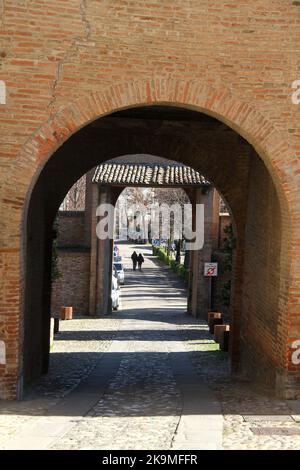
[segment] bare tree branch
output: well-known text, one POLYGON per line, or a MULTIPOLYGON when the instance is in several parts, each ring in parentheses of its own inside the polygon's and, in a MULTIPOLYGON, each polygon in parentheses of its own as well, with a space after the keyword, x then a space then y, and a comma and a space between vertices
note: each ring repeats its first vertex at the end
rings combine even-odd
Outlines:
POLYGON ((86 179, 86 175, 84 175, 74 184, 67 194, 62 203, 59 210, 70 211, 80 211, 85 209, 85 199, 86 179))

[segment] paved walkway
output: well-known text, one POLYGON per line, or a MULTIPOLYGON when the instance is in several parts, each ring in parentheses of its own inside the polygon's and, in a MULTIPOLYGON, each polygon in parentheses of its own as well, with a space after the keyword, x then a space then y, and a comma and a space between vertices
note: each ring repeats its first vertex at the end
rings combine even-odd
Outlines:
POLYGON ((129 261, 133 246, 121 245, 120 250, 127 268, 125 285, 121 289, 121 309, 112 315, 101 319, 80 318, 61 323, 61 332, 56 338, 51 356, 50 373, 35 383, 27 393, 26 400, 20 403, 2 402, 0 406, 0 449, 161 449, 300 448, 300 426, 296 402, 292 412, 291 404, 271 398, 262 391, 253 390, 252 384, 230 380, 227 355, 219 351, 208 332, 207 324, 186 315, 186 293, 180 281, 151 256, 150 247, 134 247, 144 254, 145 262, 142 272, 133 272, 129 261))

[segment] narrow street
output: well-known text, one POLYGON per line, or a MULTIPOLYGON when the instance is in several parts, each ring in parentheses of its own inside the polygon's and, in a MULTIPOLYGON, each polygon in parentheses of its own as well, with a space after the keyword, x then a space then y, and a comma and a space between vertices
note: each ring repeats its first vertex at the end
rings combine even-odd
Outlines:
POLYGON ((91 319, 85 316, 61 323, 61 331, 56 337, 51 355, 51 367, 48 375, 38 380, 28 391, 24 401, 17 403, 2 402, 0 409, 0 449, 196 449, 249 448, 297 448, 300 444, 299 416, 289 408, 286 402, 266 397, 262 391, 253 390, 250 383, 230 381, 227 354, 220 352, 209 334, 205 322, 186 316, 186 291, 180 280, 152 256, 151 246, 119 245, 125 268, 125 285, 121 287, 121 305, 119 310, 104 318, 91 319), (141 272, 132 270, 130 255, 134 249, 143 253, 145 261, 141 272), (270 428, 272 424, 273 434, 253 430, 270 428))

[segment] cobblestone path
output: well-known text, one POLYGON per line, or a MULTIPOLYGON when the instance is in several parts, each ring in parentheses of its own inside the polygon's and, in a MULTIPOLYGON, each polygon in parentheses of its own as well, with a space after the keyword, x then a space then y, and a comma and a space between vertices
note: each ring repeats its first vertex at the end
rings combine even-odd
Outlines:
MULTIPOLYGON (((180 395, 174 379, 168 358, 168 349, 164 342, 164 336, 161 330, 155 330, 149 331, 149 326, 146 321, 139 321, 140 328, 128 334, 129 330, 125 329, 125 336, 129 336, 129 342, 123 350, 122 358, 116 375, 109 385, 103 397, 93 408, 89 413, 88 417, 77 423, 76 428, 73 433, 67 436, 53 447, 57 449, 72 448, 81 448, 84 442, 84 448, 113 449, 141 449, 170 448, 172 440, 180 417, 181 405, 180 395)), ((122 341, 122 329, 115 341, 122 341)), ((127 320, 125 323, 128 328, 134 326, 127 320)))
MULTIPOLYGON (((171 449, 182 445, 174 442, 178 435, 183 407, 183 396, 176 380, 172 355, 182 354, 182 343, 177 323, 177 316, 186 312, 186 292, 176 278, 169 279, 165 269, 159 269, 151 258, 149 248, 144 248, 145 266, 142 272, 133 272, 127 259, 126 282, 122 290, 122 308, 117 315, 122 319, 120 328, 113 343, 118 343, 122 352, 118 371, 100 400, 90 411, 86 417, 77 422, 72 432, 66 435, 53 445, 53 449, 76 449, 80 448, 91 449, 171 449)), ((128 258, 130 254, 127 248, 125 254, 128 258)))
MULTIPOLYGON (((300 411, 291 411, 291 404, 274 398, 265 390, 260 390, 252 384, 230 376, 227 354, 221 352, 211 338, 206 323, 186 315, 186 292, 178 279, 151 257, 150 247, 134 247, 138 251, 143 251, 145 262, 143 272, 132 272, 129 260, 133 246, 120 245, 120 249, 127 268, 125 285, 121 289, 122 304, 119 311, 107 317, 94 319, 83 316, 71 321, 61 322, 61 332, 56 337, 51 355, 50 370, 48 375, 40 379, 30 387, 23 402, 15 403, 0 402, 0 449, 31 448, 76 449, 300 449, 300 411)), ((292 403, 297 409, 299 402, 292 403)))
POLYGON ((51 351, 49 372, 33 383, 25 393, 24 402, 10 402, 0 401, 0 449, 5 448, 6 443, 24 429, 26 433, 26 427, 37 421, 37 417, 52 413, 50 410, 63 398, 67 396, 82 380, 87 377, 101 358, 101 354, 108 349, 121 321, 117 318, 91 319, 83 316, 70 321, 60 322, 60 332, 57 336, 51 351))

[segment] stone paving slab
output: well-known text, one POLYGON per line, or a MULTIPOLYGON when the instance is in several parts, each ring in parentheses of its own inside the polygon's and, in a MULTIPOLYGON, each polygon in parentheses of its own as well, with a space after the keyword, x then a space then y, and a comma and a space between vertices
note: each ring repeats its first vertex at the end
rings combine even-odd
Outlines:
POLYGON ((291 411, 292 413, 292 415, 291 415, 294 421, 300 423, 300 400, 289 400, 288 402, 287 400, 287 405, 291 411))
POLYGON ((292 416, 288 415, 243 415, 244 421, 252 423, 263 422, 284 422, 293 421, 293 420, 292 416))
POLYGON ((250 428, 252 433, 255 435, 274 436, 274 435, 283 436, 299 436, 300 434, 300 428, 296 428, 278 427, 258 427, 254 428, 250 428))

